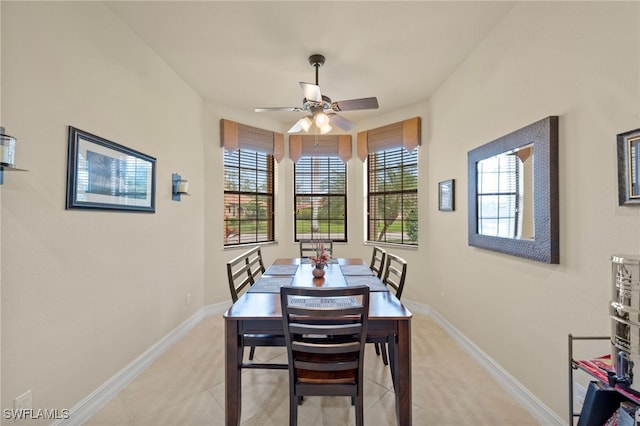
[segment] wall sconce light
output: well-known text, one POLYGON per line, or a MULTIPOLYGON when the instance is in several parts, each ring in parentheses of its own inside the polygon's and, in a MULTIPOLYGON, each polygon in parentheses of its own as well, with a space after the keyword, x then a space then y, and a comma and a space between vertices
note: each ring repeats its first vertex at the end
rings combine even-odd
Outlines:
POLYGON ((4 127, 0 127, 0 185, 3 184, 4 172, 5 170, 9 170, 24 171, 23 169, 19 169, 14 167, 15 153, 15 147, 16 139, 13 137, 6 134, 4 127))
POLYGON ((15 150, 15 146, 16 140, 15 138, 6 134, 4 127, 0 127, 0 165, 4 167, 14 167, 15 150))
POLYGON ((183 180, 179 174, 173 172, 172 177, 172 201, 181 201, 181 195, 190 195, 188 192, 189 180, 183 180))

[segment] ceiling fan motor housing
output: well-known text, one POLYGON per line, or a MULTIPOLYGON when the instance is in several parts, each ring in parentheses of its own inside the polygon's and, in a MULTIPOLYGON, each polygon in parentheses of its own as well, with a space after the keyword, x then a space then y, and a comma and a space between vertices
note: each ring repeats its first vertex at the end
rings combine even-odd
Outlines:
POLYGON ((316 102, 312 100, 309 100, 306 98, 303 99, 303 109, 314 113, 318 111, 328 112, 332 110, 331 100, 329 97, 322 95, 322 102, 316 102))

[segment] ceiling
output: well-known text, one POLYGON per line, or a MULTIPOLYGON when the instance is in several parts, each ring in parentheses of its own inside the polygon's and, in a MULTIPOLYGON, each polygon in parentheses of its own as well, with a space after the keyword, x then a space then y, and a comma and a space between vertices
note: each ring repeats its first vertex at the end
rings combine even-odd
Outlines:
MULTIPOLYGON (((353 121, 393 111, 427 99, 506 15, 516 3, 509 1, 372 1, 308 1, 158 1, 122 1, 106 2, 109 7, 186 82, 204 98, 229 107, 249 112, 258 107, 294 107, 302 105, 303 94, 298 82, 315 83, 315 71, 308 61, 310 54, 319 53, 326 57, 326 62, 319 70, 319 85, 323 94, 335 101, 376 96, 380 109, 340 113, 353 121)), ((271 119, 289 126, 305 114, 298 112, 261 112, 271 119)))

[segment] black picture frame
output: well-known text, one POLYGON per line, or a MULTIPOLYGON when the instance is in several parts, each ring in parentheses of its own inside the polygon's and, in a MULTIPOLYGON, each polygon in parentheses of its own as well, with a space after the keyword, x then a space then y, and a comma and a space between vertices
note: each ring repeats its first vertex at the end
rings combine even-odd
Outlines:
POLYGON ((443 181, 439 182, 438 195, 438 207, 440 211, 455 211, 455 180, 453 179, 443 181))
POLYGON ((68 141, 67 184, 66 209, 85 209, 130 211, 155 213, 156 158, 150 156, 69 125, 68 141))
POLYGON ((640 128, 633 130, 618 134, 617 139, 618 182, 618 198, 620 206, 628 206, 633 205, 640 206, 640 128))

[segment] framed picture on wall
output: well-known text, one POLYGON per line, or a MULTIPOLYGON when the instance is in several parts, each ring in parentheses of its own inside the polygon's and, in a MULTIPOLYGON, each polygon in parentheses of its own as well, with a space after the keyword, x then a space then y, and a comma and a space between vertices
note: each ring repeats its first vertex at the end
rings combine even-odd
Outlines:
POLYGON ((69 125, 66 209, 92 209, 155 212, 155 203, 156 159, 147 155, 71 126, 69 125))
POLYGON ((640 129, 637 129, 623 133, 617 135, 618 182, 619 205, 640 205, 640 129))
POLYGON ((451 179, 439 182, 439 189, 438 194, 439 204, 439 211, 454 211, 455 207, 455 202, 454 204, 455 196, 454 192, 455 190, 455 179, 451 179))

